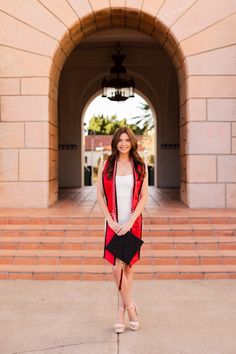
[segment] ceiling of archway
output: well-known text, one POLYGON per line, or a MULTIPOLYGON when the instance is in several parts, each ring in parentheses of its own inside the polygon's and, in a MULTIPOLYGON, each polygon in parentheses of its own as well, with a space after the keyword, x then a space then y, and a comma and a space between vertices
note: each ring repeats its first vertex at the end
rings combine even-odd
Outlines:
POLYGON ((126 67, 134 72, 138 72, 138 67, 148 67, 149 69, 153 69, 159 67, 165 68, 167 70, 172 67, 172 63, 162 46, 150 37, 140 32, 128 29, 110 29, 108 30, 100 31, 83 40, 74 50, 66 62, 64 67, 87 68, 93 66, 99 68, 103 71, 109 70, 109 67, 113 62, 110 55, 114 53, 114 46, 119 39, 122 49, 122 51, 126 56, 124 63, 126 67))

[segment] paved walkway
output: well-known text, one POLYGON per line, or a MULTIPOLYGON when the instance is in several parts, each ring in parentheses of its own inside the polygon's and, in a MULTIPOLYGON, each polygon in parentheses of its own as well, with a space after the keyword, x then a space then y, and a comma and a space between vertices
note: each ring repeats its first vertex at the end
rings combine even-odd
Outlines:
POLYGON ((0 354, 134 354, 236 354, 236 348, 235 334, 236 330, 236 280, 194 280, 134 281, 133 286, 136 301, 139 306, 141 326, 136 333, 127 328, 125 333, 118 335, 113 332, 113 324, 116 316, 117 300, 117 293, 114 283, 110 281, 65 281, 0 281, 0 301, 1 305, 0 326, 0 354))
MULTIPOLYGON (((62 217, 60 216, 70 217, 87 216, 92 217, 103 216, 97 202, 96 186, 88 186, 81 188, 65 188, 59 189, 58 201, 56 202, 48 208, 0 208, 0 216, 4 216, 19 217, 23 216, 44 217, 62 217)), ((183 212, 188 209, 179 199, 179 189, 166 189, 164 188, 160 189, 153 187, 149 187, 149 192, 147 204, 143 213, 144 217, 149 215, 148 211, 150 210, 151 216, 158 211, 165 212, 170 210, 177 210, 177 212, 183 212)))
MULTIPOLYGON (((24 217, 43 217, 41 218, 50 217, 48 218, 56 217, 75 218, 79 217, 100 218, 104 218, 97 202, 96 190, 95 186, 87 186, 89 187, 77 188, 67 188, 59 190, 59 200, 48 208, 0 208, 0 217, 24 217)), ((149 191, 147 203, 142 213, 144 217, 177 217, 181 216, 192 217, 199 217, 199 218, 208 216, 221 217, 236 217, 236 208, 189 208, 179 200, 179 193, 178 189, 157 188, 149 186, 149 191)))

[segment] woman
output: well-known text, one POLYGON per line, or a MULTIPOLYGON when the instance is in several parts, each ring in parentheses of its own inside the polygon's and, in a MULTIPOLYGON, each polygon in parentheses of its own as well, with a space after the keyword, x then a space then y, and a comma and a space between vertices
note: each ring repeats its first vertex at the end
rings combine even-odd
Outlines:
POLYGON ((137 151, 137 141, 131 129, 125 126, 117 129, 114 134, 111 144, 112 149, 112 153, 105 162, 101 162, 98 172, 97 191, 97 200, 106 220, 106 226, 104 250, 104 258, 111 264, 115 280, 117 287, 120 281, 121 267, 124 267, 123 271, 122 286, 119 296, 119 304, 118 319, 115 328, 116 333, 123 333, 125 328, 124 320, 125 310, 127 310, 130 322, 130 329, 137 330, 139 326, 138 313, 137 307, 133 302, 131 298, 131 288, 133 276, 133 269, 132 265, 140 258, 140 252, 136 253, 128 265, 124 264, 120 259, 114 256, 105 248, 115 234, 122 236, 130 230, 135 236, 141 238, 142 234, 142 212, 146 203, 148 191, 148 178, 145 163, 137 151), (104 196, 107 198, 105 203, 104 196))

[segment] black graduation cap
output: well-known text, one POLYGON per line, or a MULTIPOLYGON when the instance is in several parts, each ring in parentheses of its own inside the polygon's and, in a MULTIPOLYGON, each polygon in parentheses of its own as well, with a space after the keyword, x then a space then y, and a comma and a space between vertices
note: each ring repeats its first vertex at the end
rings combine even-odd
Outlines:
MULTIPOLYGON (((127 233, 123 235, 119 235, 115 234, 109 243, 106 247, 107 250, 115 256, 120 259, 127 264, 129 264, 131 260, 140 248, 144 242, 144 241, 133 234, 129 231, 127 233)), ((121 288, 121 284, 123 272, 123 268, 122 267, 120 280, 119 291, 121 288)))

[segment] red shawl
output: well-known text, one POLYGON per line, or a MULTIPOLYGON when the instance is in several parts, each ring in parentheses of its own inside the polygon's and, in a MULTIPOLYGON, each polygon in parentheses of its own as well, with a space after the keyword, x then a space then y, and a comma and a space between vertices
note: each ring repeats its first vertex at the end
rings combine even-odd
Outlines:
MULTIPOLYGON (((112 180, 111 178, 109 181, 107 173, 108 161, 106 160, 104 167, 102 176, 103 186, 108 208, 113 220, 117 221, 118 218, 117 196, 116 191, 116 179, 117 161, 115 160, 112 180)), ((132 158, 133 176, 134 176, 133 180, 134 182, 133 187, 131 208, 131 212, 133 213, 138 203, 142 185, 143 179, 138 180, 138 175, 134 167, 133 159, 132 158)), ((103 258, 104 258, 109 262, 115 266, 115 256, 105 249, 106 245, 108 244, 115 234, 115 233, 109 226, 106 220, 105 238, 104 249, 104 254, 103 258)), ((140 238, 142 237, 142 213, 136 219, 130 231, 136 236, 140 238)), ((140 250, 134 256, 130 262, 129 266, 131 267, 140 257, 140 250)))

